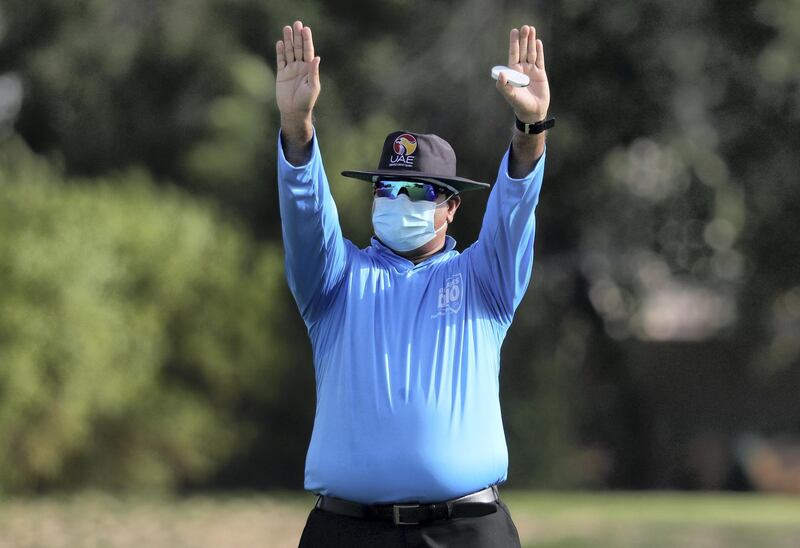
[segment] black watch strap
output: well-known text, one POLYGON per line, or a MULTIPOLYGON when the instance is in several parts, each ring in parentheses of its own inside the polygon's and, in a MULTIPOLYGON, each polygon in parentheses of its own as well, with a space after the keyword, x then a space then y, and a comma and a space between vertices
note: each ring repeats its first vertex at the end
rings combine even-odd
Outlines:
POLYGON ((555 125, 555 118, 551 116, 551 118, 533 123, 525 123, 516 118, 516 128, 520 131, 527 134, 537 134, 551 128, 555 125))

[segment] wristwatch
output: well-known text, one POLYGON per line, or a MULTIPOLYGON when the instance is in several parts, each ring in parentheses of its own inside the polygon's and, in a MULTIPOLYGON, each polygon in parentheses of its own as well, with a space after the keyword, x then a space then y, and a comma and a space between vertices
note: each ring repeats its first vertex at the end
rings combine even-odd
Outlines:
POLYGON ((537 134, 551 128, 555 125, 555 118, 553 117, 533 123, 526 123, 521 121, 515 117, 516 121, 516 128, 526 134, 537 134))

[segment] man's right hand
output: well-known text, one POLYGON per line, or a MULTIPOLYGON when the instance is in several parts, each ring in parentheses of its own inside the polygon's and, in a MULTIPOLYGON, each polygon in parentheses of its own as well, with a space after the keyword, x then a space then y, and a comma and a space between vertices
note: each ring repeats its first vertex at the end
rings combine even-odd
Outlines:
POLYGON ((302 22, 298 20, 292 26, 283 27, 283 39, 276 42, 277 67, 276 84, 276 98, 281 117, 281 126, 290 147, 305 147, 310 141, 313 135, 311 114, 320 92, 319 68, 320 57, 315 57, 311 28, 303 26, 302 22))

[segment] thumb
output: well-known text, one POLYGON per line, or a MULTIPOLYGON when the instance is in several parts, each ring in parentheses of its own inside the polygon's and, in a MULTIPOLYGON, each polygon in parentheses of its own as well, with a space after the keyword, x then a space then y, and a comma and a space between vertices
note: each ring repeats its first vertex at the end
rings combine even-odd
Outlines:
POLYGON ((314 87, 320 87, 319 72, 319 68, 321 60, 320 56, 316 56, 311 63, 311 69, 309 75, 309 83, 314 87))
POLYGON ((500 72, 496 84, 496 88, 507 98, 512 98, 515 93, 513 86, 508 85, 508 77, 504 72, 500 72))

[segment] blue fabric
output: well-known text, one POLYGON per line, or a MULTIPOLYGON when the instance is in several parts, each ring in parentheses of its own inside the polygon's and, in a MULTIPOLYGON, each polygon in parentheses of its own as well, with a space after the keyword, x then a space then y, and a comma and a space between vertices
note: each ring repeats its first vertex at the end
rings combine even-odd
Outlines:
POLYGON ((313 431, 306 460, 305 490, 365 503, 412 501, 431 502, 457 497, 506 480, 508 457, 500 410, 498 381, 500 348, 515 311, 528 286, 532 269, 536 206, 543 177, 544 155, 525 179, 511 179, 507 173, 508 152, 503 156, 496 183, 491 191, 478 241, 461 253, 454 250, 456 241, 448 235, 445 250, 416 265, 393 252, 373 237, 370 246, 362 250, 343 238, 315 134, 309 163, 293 167, 284 157, 279 134, 278 145, 279 196, 288 283, 308 330, 313 349, 317 404, 313 431))

